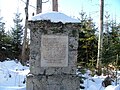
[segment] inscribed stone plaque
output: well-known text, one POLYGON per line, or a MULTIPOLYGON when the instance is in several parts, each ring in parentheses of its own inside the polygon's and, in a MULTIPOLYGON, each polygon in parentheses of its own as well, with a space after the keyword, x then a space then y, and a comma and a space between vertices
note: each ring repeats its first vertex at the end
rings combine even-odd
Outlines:
POLYGON ((41 38, 41 67, 67 67, 68 65, 68 36, 64 36, 50 35, 42 35, 41 38))

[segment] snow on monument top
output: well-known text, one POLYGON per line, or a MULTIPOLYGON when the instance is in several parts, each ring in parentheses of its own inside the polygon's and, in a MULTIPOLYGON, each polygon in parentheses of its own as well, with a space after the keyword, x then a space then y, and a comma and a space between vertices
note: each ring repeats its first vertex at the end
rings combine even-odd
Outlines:
POLYGON ((76 19, 70 17, 62 13, 53 11, 52 12, 42 13, 36 15, 31 18, 32 21, 43 20, 50 20, 52 22, 56 22, 69 23, 79 23, 80 21, 76 19))

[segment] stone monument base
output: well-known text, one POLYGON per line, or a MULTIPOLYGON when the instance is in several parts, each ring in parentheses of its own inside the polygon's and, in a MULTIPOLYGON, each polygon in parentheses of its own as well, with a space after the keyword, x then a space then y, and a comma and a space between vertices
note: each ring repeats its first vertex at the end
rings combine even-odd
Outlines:
POLYGON ((28 79, 27 84, 27 90, 79 90, 80 88, 79 89, 80 83, 78 82, 80 82, 77 76, 76 78, 76 75, 35 75, 37 76, 33 75, 29 75, 28 77, 27 75, 27 81, 28 79))

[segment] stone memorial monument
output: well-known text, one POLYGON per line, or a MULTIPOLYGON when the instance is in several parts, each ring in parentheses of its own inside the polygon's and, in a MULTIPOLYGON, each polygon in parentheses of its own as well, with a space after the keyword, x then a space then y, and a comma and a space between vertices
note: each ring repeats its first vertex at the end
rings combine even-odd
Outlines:
POLYGON ((78 39, 79 35, 78 32, 80 25, 78 20, 70 18, 64 14, 57 12, 49 12, 51 13, 40 14, 33 17, 32 20, 29 21, 30 37, 30 72, 27 76, 27 90, 79 90, 80 88, 79 89, 80 84, 79 79, 76 75, 76 67, 77 57, 78 39))

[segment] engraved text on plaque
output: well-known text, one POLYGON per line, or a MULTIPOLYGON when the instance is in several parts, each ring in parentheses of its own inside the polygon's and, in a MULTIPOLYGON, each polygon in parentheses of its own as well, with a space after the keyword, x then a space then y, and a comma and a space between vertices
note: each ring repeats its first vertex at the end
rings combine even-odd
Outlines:
POLYGON ((41 40, 41 67, 64 67, 68 66, 68 36, 64 36, 50 35, 42 35, 41 40))

